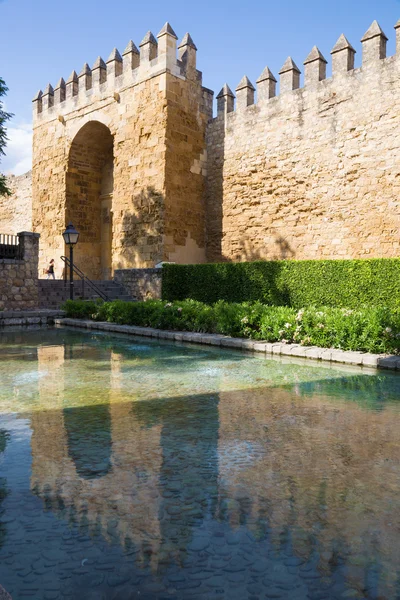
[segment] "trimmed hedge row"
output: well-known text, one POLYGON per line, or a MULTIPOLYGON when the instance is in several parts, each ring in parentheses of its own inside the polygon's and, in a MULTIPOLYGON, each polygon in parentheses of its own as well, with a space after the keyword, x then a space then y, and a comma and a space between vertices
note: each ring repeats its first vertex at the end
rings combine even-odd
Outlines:
POLYGON ((278 307, 254 303, 233 304, 222 301, 209 305, 192 300, 169 302, 157 300, 150 300, 143 302, 128 302, 118 301, 102 303, 79 301, 67 301, 63 307, 69 317, 91 319, 129 325, 145 326, 163 329, 212 333, 263 340, 272 342, 293 343, 338 349, 385 353, 400 353, 400 310, 373 307, 356 310, 327 307, 318 309, 312 308, 298 310, 294 308, 285 306, 278 307))
POLYGON ((318 260, 296 261, 292 260, 272 261, 260 261, 245 263, 224 263, 189 265, 177 265, 167 264, 163 266, 162 291, 162 299, 172 301, 189 298, 210 304, 222 300, 233 302, 258 301, 270 305, 299 307, 306 306, 331 306, 353 308, 368 306, 400 307, 400 258, 388 259, 346 260, 318 260))

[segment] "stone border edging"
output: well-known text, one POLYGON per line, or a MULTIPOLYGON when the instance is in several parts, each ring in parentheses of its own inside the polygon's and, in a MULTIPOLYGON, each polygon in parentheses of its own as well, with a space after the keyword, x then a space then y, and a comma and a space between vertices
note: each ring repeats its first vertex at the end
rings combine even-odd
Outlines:
POLYGON ((290 356, 346 364, 395 370, 400 370, 400 356, 377 354, 321 348, 313 346, 309 347, 296 344, 271 343, 240 338, 234 338, 217 334, 212 334, 163 330, 146 327, 120 325, 112 323, 66 318, 55 319, 55 324, 110 332, 123 333, 134 335, 175 341, 179 341, 225 347, 273 355, 290 356))
POLYGON ((45 325, 53 323, 58 318, 63 317, 65 311, 52 309, 39 309, 35 310, 31 309, 32 310, 10 310, 0 311, 0 331, 3 327, 21 325, 21 326, 34 325, 45 325))

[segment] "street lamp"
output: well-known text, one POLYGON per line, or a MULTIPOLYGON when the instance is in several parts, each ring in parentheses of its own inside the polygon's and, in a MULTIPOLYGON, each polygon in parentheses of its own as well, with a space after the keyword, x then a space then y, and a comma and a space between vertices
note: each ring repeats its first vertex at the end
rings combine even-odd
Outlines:
POLYGON ((65 244, 69 246, 70 250, 70 298, 72 301, 74 297, 73 278, 73 249, 74 245, 78 242, 79 233, 74 227, 70 222, 62 235, 64 239, 65 244))

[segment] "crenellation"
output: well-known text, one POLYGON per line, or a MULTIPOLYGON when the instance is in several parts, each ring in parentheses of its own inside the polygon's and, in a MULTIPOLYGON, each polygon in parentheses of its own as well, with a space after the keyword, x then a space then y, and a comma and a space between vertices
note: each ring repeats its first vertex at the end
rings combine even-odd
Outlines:
POLYGON ((288 57, 284 64, 279 72, 280 78, 280 94, 285 93, 289 91, 297 90, 300 86, 300 76, 301 72, 291 57, 288 57))
MULTIPOLYGON (((398 88, 400 61, 397 56, 386 58, 386 36, 376 22, 363 38, 363 67, 354 69, 355 49, 342 34, 332 50, 332 77, 326 79, 326 61, 316 47, 305 60, 305 85, 299 89, 300 73, 292 59, 288 59, 281 71, 281 94, 272 101, 276 83, 268 69, 258 80, 257 109, 226 113, 227 89, 219 94, 219 115, 224 114, 226 119, 216 118, 209 123, 207 133, 207 259, 212 262, 275 259, 299 259, 393 257, 398 255, 400 245, 395 232, 400 225, 400 186, 398 182, 400 158, 400 99, 398 88)), ((396 26, 397 41, 400 45, 400 21, 396 26)))
POLYGON ((364 67, 368 65, 373 64, 380 60, 386 58, 386 50, 388 38, 384 33, 376 20, 375 20, 361 39, 362 47, 362 66, 364 67))
POLYGON ((33 105, 33 110, 34 116, 38 114, 42 113, 42 100, 43 94, 42 90, 39 90, 35 96, 32 101, 33 105))
POLYGON ((210 120, 213 118, 213 108, 214 92, 208 88, 202 87, 202 101, 200 107, 202 113, 206 115, 207 119, 210 120))
POLYGON ((169 23, 167 22, 157 36, 158 44, 157 55, 158 59, 157 63, 159 67, 163 67, 172 71, 176 65, 177 43, 177 36, 169 23))
POLYGON ((93 65, 91 70, 92 78, 92 88, 98 87, 107 81, 107 67, 103 59, 99 55, 98 57, 93 65))
POLYGON ((399 19, 394 27, 396 36, 396 54, 399 55, 400 55, 400 19, 399 19))
POLYGON ((257 80, 257 101, 262 102, 270 99, 276 96, 276 87, 277 81, 275 77, 267 66, 257 80))
POLYGON ((218 116, 225 116, 229 113, 234 111, 234 105, 235 97, 232 91, 226 83, 223 87, 217 96, 217 112, 218 116))
POLYGON ((354 69, 356 51, 344 35, 345 34, 341 34, 331 52, 332 58, 332 75, 334 76, 339 74, 343 74, 354 69))
POLYGON ((87 62, 83 65, 83 66, 78 76, 78 85, 79 93, 82 93, 81 94, 87 90, 91 89, 92 85, 92 72, 87 62))
POLYGON ((246 75, 241 80, 236 89, 237 110, 242 110, 247 107, 254 104, 255 90, 254 86, 250 81, 246 75))
POLYGON ((148 31, 139 46, 140 50, 140 66, 144 66, 143 63, 152 61, 157 57, 158 43, 151 31, 148 31))
POLYGON ((123 72, 129 72, 139 67, 140 59, 140 53, 138 49, 131 39, 122 54, 123 62, 123 72))
POLYGON ((123 71, 123 60, 118 50, 115 47, 110 54, 106 62, 107 74, 107 79, 111 77, 115 78, 120 76, 123 71))
POLYGON ((79 81, 78 76, 75 70, 73 70, 66 83, 66 99, 67 101, 77 95, 79 90, 79 81))
POLYGON ((54 90, 51 84, 48 84, 45 89, 42 96, 42 111, 46 111, 54 105, 54 90))
MULTIPOLYGON (((65 84, 61 78, 53 91, 50 85, 34 97, 34 223, 43 232, 42 243, 54 253, 63 250, 55 240, 70 209, 78 212, 86 240, 81 247, 88 255, 88 269, 95 275, 106 252, 113 257, 113 268, 151 266, 158 260, 204 260, 207 238, 209 260, 239 260, 261 258, 361 257, 373 253, 387 257, 400 249, 391 232, 398 224, 400 186, 396 169, 400 161, 397 126, 400 127, 397 82, 400 76, 400 61, 397 56, 385 60, 387 38, 375 21, 363 38, 363 67, 354 69, 355 50, 343 34, 332 49, 332 77, 326 78, 327 61, 316 46, 306 58, 304 87, 300 87, 300 70, 290 56, 280 71, 280 91, 277 97, 277 80, 267 66, 257 80, 257 105, 254 86, 245 75, 236 89, 237 105, 233 91, 225 83, 217 97, 217 118, 213 119, 213 92, 202 86, 202 74, 196 67, 197 49, 188 32, 177 47, 177 35, 167 22, 156 38, 148 31, 138 49, 131 41, 121 56, 115 48, 105 63, 99 56, 92 71, 86 63, 78 78, 74 70, 65 84), (113 247, 98 251, 106 224, 113 223, 106 236, 113 247), (91 227, 98 200, 103 208, 96 213, 96 231, 91 227), (374 234, 373 221, 379 224, 382 235, 374 234), (68 163, 73 146, 75 154, 68 163)), ((398 49, 400 45, 400 20, 395 26, 398 49)))
POLYGON ((193 41, 193 40, 189 33, 186 33, 178 47, 178 58, 182 65, 183 74, 189 79, 193 79, 197 77, 197 70, 196 66, 197 56, 197 48, 193 41))
POLYGON ((318 46, 314 46, 304 62, 305 70, 305 85, 312 85, 326 79, 326 69, 327 61, 317 47, 318 46))
POLYGON ((65 101, 66 97, 66 84, 63 78, 60 78, 60 79, 57 83, 54 89, 54 104, 59 104, 65 101))

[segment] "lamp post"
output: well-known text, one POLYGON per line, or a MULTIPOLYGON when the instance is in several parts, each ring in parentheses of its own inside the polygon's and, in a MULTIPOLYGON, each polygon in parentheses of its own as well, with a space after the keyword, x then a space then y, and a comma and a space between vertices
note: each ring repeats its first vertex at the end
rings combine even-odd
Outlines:
POLYGON ((69 246, 70 250, 70 298, 72 301, 74 297, 73 276, 73 249, 74 245, 78 242, 79 233, 70 222, 63 234, 65 244, 69 246))

